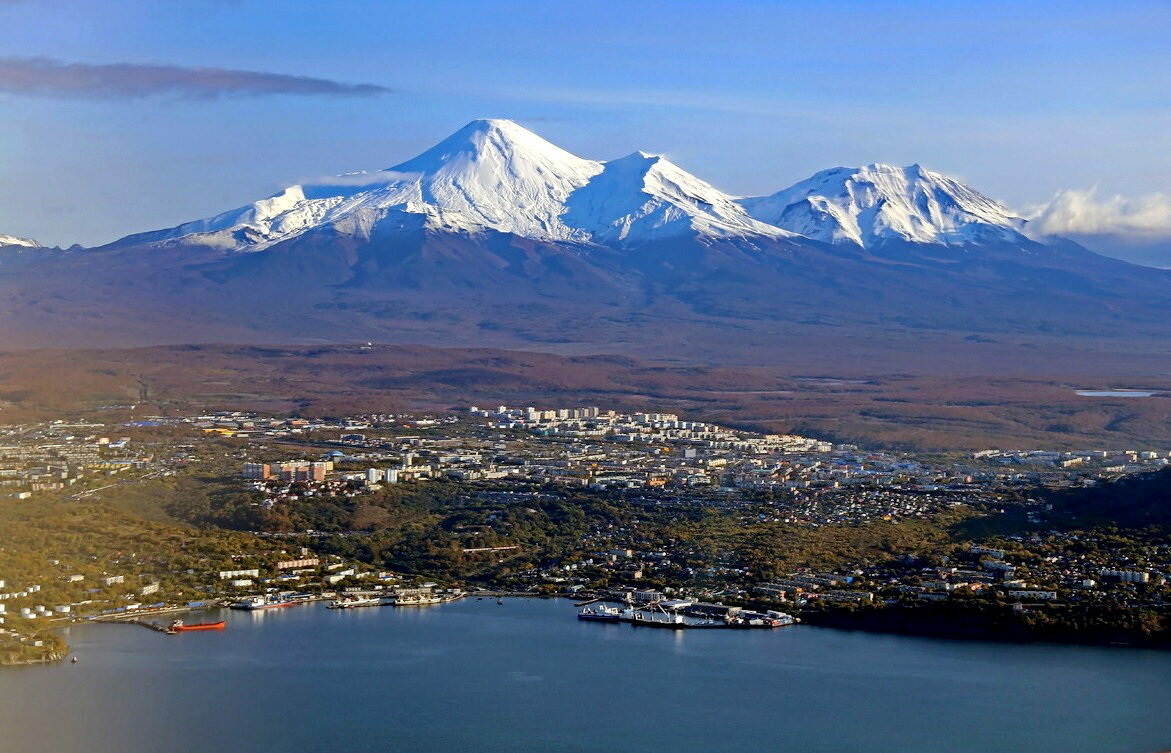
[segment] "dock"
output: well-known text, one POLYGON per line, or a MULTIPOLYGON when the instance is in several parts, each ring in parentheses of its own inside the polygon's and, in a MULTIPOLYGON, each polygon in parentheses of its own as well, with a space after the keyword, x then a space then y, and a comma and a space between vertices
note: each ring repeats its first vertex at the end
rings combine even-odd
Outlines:
POLYGON ((149 622, 145 620, 137 619, 133 619, 129 620, 120 620, 116 622, 122 622, 128 624, 134 624, 139 625, 145 628, 166 634, 171 634, 172 632, 169 627, 157 623, 149 622))

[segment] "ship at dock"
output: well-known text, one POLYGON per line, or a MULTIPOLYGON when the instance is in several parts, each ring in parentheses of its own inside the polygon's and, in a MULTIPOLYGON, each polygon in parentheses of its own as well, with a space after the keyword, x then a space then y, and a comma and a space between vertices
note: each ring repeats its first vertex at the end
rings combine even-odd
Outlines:
POLYGON ((797 619, 791 615, 781 612, 770 610, 763 613, 757 612, 743 611, 728 621, 728 626, 734 628, 772 628, 783 627, 796 624, 797 619))
POLYGON ((277 608, 283 608, 293 606, 301 601, 288 594, 270 594, 248 597, 241 601, 230 604, 230 608, 239 610, 252 611, 277 608))
POLYGON ((393 603, 396 606, 424 606, 443 603, 446 600, 443 595, 435 593, 431 588, 422 587, 424 588, 399 589, 394 592, 393 603))
POLYGON ((442 604, 462 598, 465 594, 457 589, 436 591, 429 585, 415 588, 399 588, 387 593, 353 593, 338 597, 326 607, 332 609, 346 609, 366 607, 389 606, 409 607, 442 604))
POLYGON ((222 620, 211 622, 207 622, 190 624, 186 624, 180 619, 175 619, 167 628, 165 632, 169 634, 176 634, 184 632, 205 631, 213 631, 224 630, 226 627, 226 621, 222 620))
POLYGON ((658 605, 654 605, 645 609, 628 608, 621 611, 620 621, 629 623, 635 626, 664 628, 680 630, 687 629, 722 628, 727 627, 726 623, 712 619, 689 619, 679 612, 665 609, 658 605))
POLYGON ((613 607, 603 606, 587 607, 578 612, 578 619, 584 621, 616 623, 620 622, 622 617, 622 610, 613 607))
POLYGON ((330 609, 348 609, 366 607, 375 607, 393 604, 393 599, 379 596, 359 595, 352 595, 336 599, 326 606, 330 609))
POLYGON ((624 609, 602 605, 585 607, 578 612, 577 616, 580 621, 616 623, 627 623, 632 625, 673 629, 741 629, 778 628, 794 624, 798 621, 790 615, 776 611, 758 612, 720 605, 703 605, 688 601, 678 601, 670 602, 658 601, 637 605, 627 601, 624 609))

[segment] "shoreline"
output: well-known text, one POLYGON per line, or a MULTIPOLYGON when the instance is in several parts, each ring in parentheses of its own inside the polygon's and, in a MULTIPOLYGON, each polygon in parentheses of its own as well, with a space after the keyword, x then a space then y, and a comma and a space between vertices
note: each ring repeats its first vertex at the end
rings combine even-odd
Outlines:
MULTIPOLYGON (((1171 650, 1171 641, 1147 642, 1132 640, 1112 640, 1077 637, 1062 638, 1058 636, 1033 633, 1020 629, 994 632, 969 620, 960 622, 932 621, 909 623, 902 620, 911 610, 881 614, 881 609, 870 613, 854 614, 837 614, 806 611, 797 614, 800 624, 821 629, 976 643, 1131 649, 1159 651, 1171 650)), ((184 605, 149 612, 75 619, 64 625, 54 626, 53 631, 93 624, 122 624, 152 627, 140 618, 161 615, 170 615, 202 611, 220 611, 228 609, 224 604, 193 606, 184 605)), ((502 591, 466 592, 461 600, 504 599, 564 599, 573 603, 582 597, 576 594, 543 594, 502 591)), ((67 643, 63 652, 54 652, 45 657, 0 663, 0 667, 13 667, 56 664, 66 660, 71 655, 71 648, 67 643)), ((308 604, 330 600, 328 596, 318 595, 302 602, 308 604)), ((601 597, 589 597, 591 601, 611 601, 601 597)))
POLYGON ((1100 631, 1064 629, 1060 626, 1019 622, 993 626, 986 615, 959 612, 945 613, 903 608, 899 610, 877 610, 859 613, 844 613, 806 612, 802 614, 804 624, 829 629, 920 638, 935 638, 944 640, 998 644, 1082 646, 1087 647, 1171 651, 1171 636, 1164 634, 1145 634, 1124 626, 1104 628, 1100 631))

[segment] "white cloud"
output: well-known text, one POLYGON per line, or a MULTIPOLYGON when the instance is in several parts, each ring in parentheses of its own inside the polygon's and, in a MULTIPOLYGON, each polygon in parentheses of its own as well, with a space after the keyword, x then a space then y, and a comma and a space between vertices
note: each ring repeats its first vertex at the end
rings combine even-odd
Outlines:
POLYGON ((1034 234, 1087 235, 1103 235, 1141 239, 1171 238, 1171 195, 1157 193, 1139 197, 1114 196, 1099 199, 1094 189, 1086 190, 1068 189, 1060 192, 1047 204, 1031 212, 1029 227, 1034 234))

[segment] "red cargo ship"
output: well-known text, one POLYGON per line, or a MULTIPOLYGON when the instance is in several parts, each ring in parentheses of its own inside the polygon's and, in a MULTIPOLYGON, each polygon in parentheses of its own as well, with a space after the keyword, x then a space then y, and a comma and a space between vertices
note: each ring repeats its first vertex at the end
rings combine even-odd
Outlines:
POLYGON ((226 622, 222 620, 217 622, 199 623, 188 625, 184 624, 182 620, 175 620, 169 627, 167 633, 175 633, 191 631, 221 630, 225 629, 226 622))

